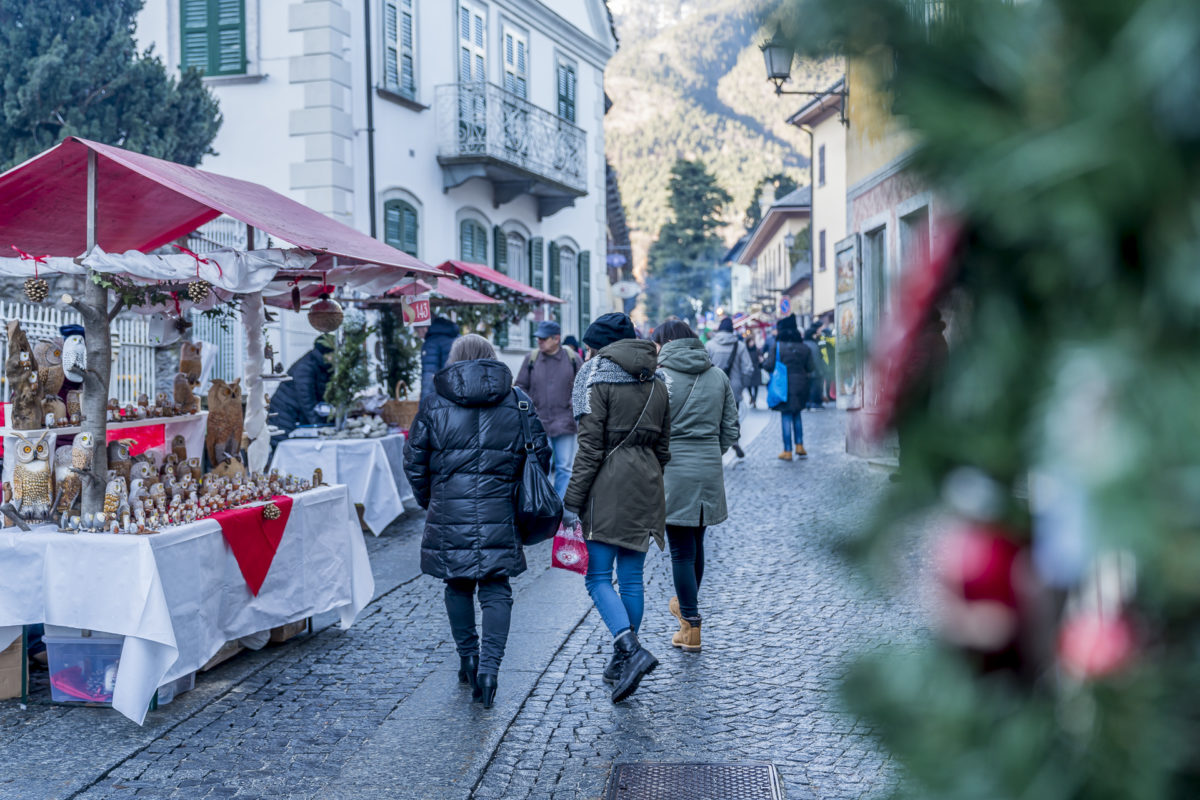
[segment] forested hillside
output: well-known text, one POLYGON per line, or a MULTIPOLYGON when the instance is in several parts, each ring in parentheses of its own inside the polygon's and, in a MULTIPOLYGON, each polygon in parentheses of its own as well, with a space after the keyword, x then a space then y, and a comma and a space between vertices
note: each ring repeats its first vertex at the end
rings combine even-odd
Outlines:
MULTIPOLYGON (((808 136, 783 121, 805 101, 800 97, 777 97, 766 79, 758 43, 763 37, 758 26, 763 13, 777 0, 610 0, 620 39, 620 49, 606 71, 606 89, 614 104, 606 121, 607 155, 617 170, 626 211, 634 236, 636 262, 643 263, 645 245, 668 219, 667 190, 670 169, 678 157, 703 161, 733 198, 723 216, 728 226, 723 233, 730 242, 740 235, 743 215, 760 178, 786 170, 802 184, 807 184, 808 136)), ((804 88, 824 87, 840 73, 834 63, 797 65, 792 82, 804 88)))

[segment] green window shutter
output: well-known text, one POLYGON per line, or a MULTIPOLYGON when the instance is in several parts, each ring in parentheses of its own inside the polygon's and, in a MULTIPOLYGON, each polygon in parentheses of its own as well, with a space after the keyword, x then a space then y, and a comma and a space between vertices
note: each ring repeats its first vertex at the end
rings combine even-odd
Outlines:
MULTIPOLYGON (((531 287, 542 290, 544 286, 544 241, 542 237, 534 237, 529 240, 529 260, 531 280, 531 287)), ((536 339, 535 335, 536 323, 531 321, 529 327, 529 343, 530 347, 536 347, 536 339)))
POLYGON ((384 84, 388 89, 398 90, 400 85, 399 72, 399 17, 398 0, 386 0, 384 7, 384 84))
POLYGON ((493 228, 494 268, 501 273, 507 274, 507 241, 505 232, 498 225, 493 228))
POLYGON ((414 64, 415 60, 415 44, 413 0, 402 0, 402 8, 400 16, 400 73, 399 77, 401 91, 410 97, 415 97, 416 93, 414 64))
POLYGON ((579 331, 584 332, 591 323, 590 252, 585 251, 579 254, 577 261, 579 308, 579 331))
POLYGON ((197 67, 210 76, 244 74, 246 70, 246 37, 244 0, 180 0, 181 20, 181 64, 182 68, 197 67))
POLYGON ((209 0, 181 0, 181 68, 193 67, 209 72, 209 0))
POLYGON ((473 220, 463 220, 460 226, 460 259, 467 262, 487 265, 487 233, 485 228, 473 220))
POLYGON ((418 216, 415 208, 410 204, 400 200, 390 200, 384 204, 384 239, 386 243, 415 257, 418 255, 418 216))
POLYGON ((473 233, 472 224, 469 220, 465 220, 460 223, 460 249, 459 258, 464 261, 470 262, 472 258, 474 249, 473 244, 473 233))
POLYGON ((557 72, 558 115, 573 123, 575 119, 576 76, 574 67, 567 64, 558 64, 557 72))
MULTIPOLYGON (((561 268, 560 249, 558 245, 551 243, 548 248, 548 287, 546 291, 553 296, 561 298, 561 268)), ((552 312, 554 319, 561 324, 562 320, 562 304, 556 304, 552 312)))

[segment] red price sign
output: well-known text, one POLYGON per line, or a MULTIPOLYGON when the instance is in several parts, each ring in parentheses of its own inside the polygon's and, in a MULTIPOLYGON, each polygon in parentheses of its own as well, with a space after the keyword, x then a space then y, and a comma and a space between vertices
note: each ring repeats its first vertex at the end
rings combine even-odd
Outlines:
POLYGON ((404 297, 401 305, 403 322, 414 327, 428 326, 431 321, 431 311, 428 296, 422 297, 404 297))

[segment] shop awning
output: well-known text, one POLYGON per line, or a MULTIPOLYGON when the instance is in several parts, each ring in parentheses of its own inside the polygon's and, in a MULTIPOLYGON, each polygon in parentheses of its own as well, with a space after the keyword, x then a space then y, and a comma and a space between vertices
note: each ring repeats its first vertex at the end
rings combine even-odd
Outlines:
POLYGON ((397 287, 387 292, 385 297, 394 298, 428 293, 443 302, 460 305, 494 305, 502 302, 463 285, 457 281, 449 278, 439 278, 427 283, 423 281, 416 281, 406 286, 397 287))
POLYGON ((530 302, 539 304, 543 303, 560 304, 565 301, 554 296, 520 282, 511 277, 484 265, 454 260, 449 260, 438 266, 443 270, 457 274, 466 273, 508 289, 528 297, 530 302))
POLYGON ((97 246, 110 253, 152 250, 173 241, 224 213, 317 256, 316 269, 332 268, 335 257, 339 266, 378 265, 402 270, 415 275, 439 275, 440 271, 409 255, 261 185, 213 173, 75 137, 68 137, 59 145, 0 175, 0 251, 10 254, 12 245, 34 255, 77 257, 86 249, 87 164, 89 151, 96 153, 97 246))

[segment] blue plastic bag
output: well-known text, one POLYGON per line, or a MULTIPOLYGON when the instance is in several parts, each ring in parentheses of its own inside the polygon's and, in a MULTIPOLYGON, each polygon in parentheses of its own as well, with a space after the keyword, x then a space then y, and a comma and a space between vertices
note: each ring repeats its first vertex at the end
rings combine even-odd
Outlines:
POLYGON ((773 409, 786 403, 788 395, 788 378, 787 367, 782 361, 780 355, 780 347, 776 343, 775 365, 767 387, 767 407, 773 409))

